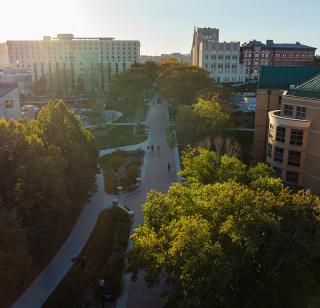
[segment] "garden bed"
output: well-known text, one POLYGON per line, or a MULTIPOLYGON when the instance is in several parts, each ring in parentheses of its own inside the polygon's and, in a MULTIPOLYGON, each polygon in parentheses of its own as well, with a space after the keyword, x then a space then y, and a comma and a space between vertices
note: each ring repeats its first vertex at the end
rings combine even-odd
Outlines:
POLYGON ((103 292, 110 292, 116 298, 122 293, 122 274, 124 270, 125 262, 125 254, 130 231, 130 220, 127 214, 121 209, 116 207, 102 211, 99 217, 95 227, 88 241, 77 260, 69 272, 43 306, 44 308, 69 307, 90 307, 95 306, 101 302, 101 290, 98 285, 99 278, 103 278, 105 282, 105 287, 103 292))
POLYGON ((141 177, 141 172, 140 168, 143 163, 143 158, 139 154, 140 150, 136 151, 127 152, 123 151, 117 151, 111 154, 103 156, 99 159, 99 163, 101 167, 104 177, 105 189, 106 193, 111 194, 117 194, 117 186, 122 186, 124 191, 127 192, 133 191, 137 186, 136 179, 141 177))

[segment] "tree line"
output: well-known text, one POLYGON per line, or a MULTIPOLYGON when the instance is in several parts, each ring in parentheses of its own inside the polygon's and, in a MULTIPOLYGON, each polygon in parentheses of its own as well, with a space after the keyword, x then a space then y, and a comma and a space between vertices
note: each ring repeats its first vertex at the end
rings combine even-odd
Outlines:
POLYGON ((29 121, 25 120, 0 120, 0 257, 0 298, 4 300, 6 296, 26 283, 32 270, 44 266, 60 246, 71 226, 91 192, 94 190, 95 176, 97 169, 97 150, 91 132, 83 129, 79 120, 67 108, 63 102, 54 103, 50 101, 39 113, 36 120, 29 121))

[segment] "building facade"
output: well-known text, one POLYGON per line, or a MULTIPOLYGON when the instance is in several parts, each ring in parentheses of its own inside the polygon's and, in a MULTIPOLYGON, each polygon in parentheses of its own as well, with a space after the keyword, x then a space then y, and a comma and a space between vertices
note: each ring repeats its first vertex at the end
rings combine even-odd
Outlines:
POLYGON ((7 41, 8 49, 9 63, 10 67, 30 69, 32 74, 32 81, 38 81, 43 88, 54 91, 59 91, 75 93, 79 87, 83 84, 86 92, 90 92, 97 88, 107 92, 113 75, 117 74, 126 69, 130 68, 132 64, 139 62, 140 56, 140 42, 133 40, 115 40, 114 38, 102 37, 75 37, 71 34, 58 34, 56 38, 45 36, 43 40, 33 41, 7 41))
POLYGON ((4 118, 7 120, 13 119, 17 119, 21 116, 20 105, 20 100, 18 88, 16 84, 0 83, 0 118, 4 118))
POLYGON ((6 68, 2 70, 0 70, 0 83, 15 83, 18 85, 19 93, 26 96, 31 94, 32 86, 32 77, 31 70, 28 69, 6 68))
POLYGON ((320 194, 320 166, 319 162, 320 158, 320 74, 316 77, 297 87, 284 92, 282 98, 281 109, 268 112, 269 120, 268 138, 267 149, 267 161, 275 170, 277 175, 284 181, 289 184, 301 186, 311 189, 313 193, 320 194))
POLYGON ((8 51, 7 44, 5 43, 0 43, 0 69, 3 69, 8 67, 9 65, 8 51))
POLYGON ((277 66, 263 66, 260 71, 258 82, 258 87, 256 93, 256 106, 252 158, 252 164, 254 165, 260 162, 266 161, 269 120, 268 113, 273 110, 277 110, 281 109, 282 99, 282 95, 284 91, 290 89, 290 86, 297 86, 305 82, 320 73, 320 67, 314 67, 310 66, 306 67, 300 66, 283 67, 277 66))
POLYGON ((254 40, 243 44, 241 47, 241 63, 245 64, 246 77, 248 80, 253 79, 257 79, 259 74, 260 68, 263 66, 303 66, 312 64, 314 60, 316 48, 304 45, 298 42, 294 44, 284 44, 274 43, 273 40, 267 40, 265 44, 260 41, 254 40))
POLYGON ((194 32, 192 49, 191 54, 192 64, 201 67, 208 71, 210 77, 215 78, 220 83, 241 83, 245 81, 245 70, 244 65, 240 63, 240 42, 219 42, 219 30, 212 28, 197 28, 194 32))

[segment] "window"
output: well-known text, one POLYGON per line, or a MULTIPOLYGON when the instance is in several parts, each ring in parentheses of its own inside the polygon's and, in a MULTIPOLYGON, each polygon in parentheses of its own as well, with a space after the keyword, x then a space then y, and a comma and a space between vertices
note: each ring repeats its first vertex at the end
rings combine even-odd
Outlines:
POLYGON ((8 108, 13 108, 13 101, 11 100, 6 100, 5 103, 5 107, 8 108))
POLYGON ((283 163, 281 162, 283 162, 283 158, 284 150, 281 148, 275 147, 274 160, 275 161, 283 163))
POLYGON ((290 144, 292 145, 296 145, 301 146, 303 143, 303 131, 301 130, 291 130, 290 144))
POLYGON ((275 176, 281 178, 282 174, 282 169, 274 167, 275 172, 275 176))
POLYGON ((272 156, 272 144, 268 143, 267 152, 267 156, 271 158, 272 156))
POLYGON ((277 127, 276 137, 276 141, 281 142, 285 142, 285 140, 286 128, 281 127, 277 127))
POLYGON ((299 173, 297 172, 287 171, 286 177, 286 181, 293 183, 298 183, 299 181, 299 173))
POLYGON ((300 161, 301 153, 296 151, 289 151, 288 161, 288 165, 295 166, 300 166, 300 161))
POLYGON ((291 105, 284 105, 284 115, 291 116, 293 116, 293 106, 291 105))
POLYGON ((304 119, 306 115, 306 108, 304 107, 299 107, 298 105, 296 113, 296 117, 300 119, 304 119))

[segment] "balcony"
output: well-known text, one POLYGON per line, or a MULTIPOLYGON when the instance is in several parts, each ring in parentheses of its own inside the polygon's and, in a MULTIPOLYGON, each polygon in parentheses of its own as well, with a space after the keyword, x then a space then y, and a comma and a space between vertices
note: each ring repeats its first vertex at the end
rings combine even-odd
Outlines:
POLYGON ((311 126, 311 121, 309 120, 292 118, 288 117, 280 116, 281 110, 273 110, 275 111, 270 111, 268 114, 270 123, 275 126, 279 126, 288 128, 301 129, 307 129, 311 126))

